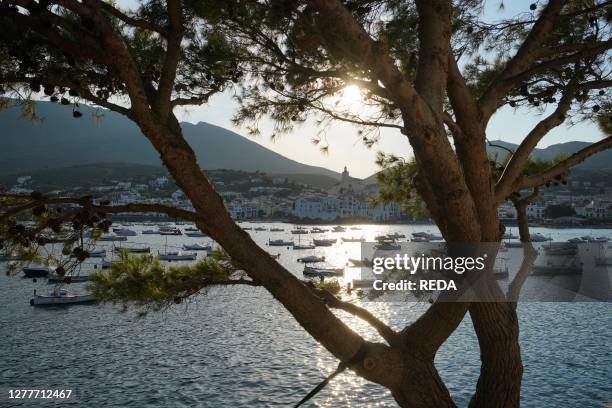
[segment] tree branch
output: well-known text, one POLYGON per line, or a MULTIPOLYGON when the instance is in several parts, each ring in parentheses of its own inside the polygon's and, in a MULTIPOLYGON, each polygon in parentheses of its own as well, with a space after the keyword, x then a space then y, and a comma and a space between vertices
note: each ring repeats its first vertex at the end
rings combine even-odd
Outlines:
POLYGON ((566 159, 558 163, 554 166, 538 175, 528 176, 523 177, 520 182, 520 189, 530 187, 543 185, 548 181, 570 170, 570 168, 578 164, 597 153, 612 147, 612 136, 609 136, 575 153, 566 159))
POLYGON ((507 63, 505 68, 489 86, 483 94, 479 101, 479 105, 483 121, 487 122, 490 117, 497 109, 500 101, 503 97, 514 85, 513 81, 507 81, 507 79, 527 70, 536 60, 538 51, 548 35, 553 29, 562 9, 564 2, 563 0, 550 0, 531 30, 529 34, 512 59, 507 63))
POLYGON ((569 86, 565 91, 555 111, 550 115, 541 121, 531 130, 512 155, 495 187, 496 198, 498 202, 505 200, 508 195, 514 191, 513 187, 518 179, 521 175, 528 161, 531 154, 539 142, 550 130, 564 122, 566 112, 570 109, 575 90, 574 86, 569 86))

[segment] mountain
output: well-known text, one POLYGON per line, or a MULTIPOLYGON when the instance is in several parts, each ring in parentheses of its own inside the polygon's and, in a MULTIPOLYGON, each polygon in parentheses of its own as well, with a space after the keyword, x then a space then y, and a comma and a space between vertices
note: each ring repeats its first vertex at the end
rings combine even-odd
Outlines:
MULTIPOLYGON (((551 145, 545 148, 538 148, 534 149, 533 155, 536 159, 547 160, 551 160, 560 155, 570 155, 590 145, 590 142, 574 141, 570 142, 551 145)), ((578 170, 612 170, 612 150, 606 150, 592 156, 574 168, 578 170)), ((490 143, 497 146, 488 146, 486 150, 490 153, 498 153, 498 160, 502 160, 510 153, 505 149, 516 150, 518 145, 500 140, 490 141, 490 143), (503 146, 503 148, 497 147, 498 146, 503 146)))
MULTIPOLYGON (((38 102, 37 114, 46 120, 38 125, 20 117, 20 109, 15 107, 0 112, 0 123, 2 147, 0 151, 0 175, 97 163, 127 163, 158 166, 162 163, 157 153, 133 122, 119 114, 103 110, 104 116, 99 122, 88 118, 97 111, 84 105, 80 109, 84 115, 82 119, 74 119, 69 108, 48 102, 38 102)), ((185 137, 194 150, 203 169, 228 169, 250 171, 260 171, 272 174, 298 174, 321 175, 339 179, 339 174, 326 168, 311 166, 294 161, 272 151, 232 131, 203 122, 193 124, 182 122, 182 126, 185 137)))

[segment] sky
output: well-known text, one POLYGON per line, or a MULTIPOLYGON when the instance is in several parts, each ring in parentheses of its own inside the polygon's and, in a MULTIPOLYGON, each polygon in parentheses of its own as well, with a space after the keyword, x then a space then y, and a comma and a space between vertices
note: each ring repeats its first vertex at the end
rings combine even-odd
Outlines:
MULTIPOLYGON (((292 132, 274 140, 269 137, 274 124, 269 120, 263 120, 260 124, 261 135, 257 137, 248 136, 245 127, 235 126, 231 123, 231 118, 237 107, 230 91, 211 98, 208 104, 183 110, 177 112, 180 120, 195 123, 202 121, 223 127, 245 136, 271 150, 302 163, 323 167, 340 172, 346 165, 352 176, 363 178, 369 176, 378 171, 375 161, 377 150, 408 158, 413 154, 408 141, 397 129, 383 129, 381 140, 371 148, 364 147, 354 127, 347 123, 335 122, 327 128, 326 133, 329 152, 325 155, 311 140, 319 131, 314 121, 309 121, 298 127, 292 132)), ((506 107, 498 111, 491 120, 487 129, 487 137, 490 141, 499 139, 518 144, 542 117, 532 112, 519 111, 506 107)), ((583 123, 570 127, 563 125, 553 130, 541 140, 538 147, 545 147, 553 144, 577 140, 594 142, 602 138, 602 134, 595 125, 583 123)), ((529 6, 533 1, 519 0, 505 1, 503 10, 499 9, 500 0, 493 0, 486 3, 483 19, 492 22, 506 16, 529 12, 529 6)), ((128 4, 126 0, 122 0, 119 4, 128 4)))

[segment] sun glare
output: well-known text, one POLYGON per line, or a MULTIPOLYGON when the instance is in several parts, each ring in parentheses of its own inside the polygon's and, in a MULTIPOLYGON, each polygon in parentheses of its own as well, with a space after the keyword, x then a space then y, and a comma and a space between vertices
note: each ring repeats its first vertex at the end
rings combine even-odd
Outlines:
POLYGON ((363 107, 363 98, 361 90, 358 86, 354 85, 349 85, 342 89, 340 96, 339 101, 342 107, 347 109, 353 113, 358 113, 363 107))

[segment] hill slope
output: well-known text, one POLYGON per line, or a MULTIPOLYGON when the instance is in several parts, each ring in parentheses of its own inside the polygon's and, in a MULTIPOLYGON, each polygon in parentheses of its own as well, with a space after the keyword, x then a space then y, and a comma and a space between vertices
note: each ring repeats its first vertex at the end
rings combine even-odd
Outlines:
MULTIPOLYGON (((157 166, 161 164, 160 157, 133 122, 118 114, 106 111, 103 119, 98 125, 89 118, 94 109, 82 106, 84 117, 80 119, 73 119, 69 108, 47 102, 39 102, 37 111, 46 121, 38 126, 20 118, 19 108, 13 108, 0 112, 0 128, 2 132, 2 148, 0 152, 0 174, 11 174, 47 168, 55 168, 104 162, 131 163, 157 166)), ((200 165, 206 169, 228 169, 287 174, 316 174, 339 178, 339 174, 328 169, 303 164, 289 159, 229 130, 206 123, 201 122, 197 124, 182 123, 184 135, 196 153, 200 165)))
MULTIPOLYGON (((572 154, 590 145, 590 142, 574 141, 570 142, 551 145, 545 148, 535 148, 533 155, 536 159, 547 160, 553 159, 561 154, 568 155, 572 154)), ((607 150, 592 156, 574 168, 581 170, 597 170, 612 169, 612 150, 607 150)), ((488 146, 487 150, 491 153, 498 153, 500 160, 506 157, 508 151, 502 148, 492 146, 488 146)), ((502 146, 511 150, 515 150, 518 146, 515 144, 499 140, 491 141, 492 144, 502 146)))

